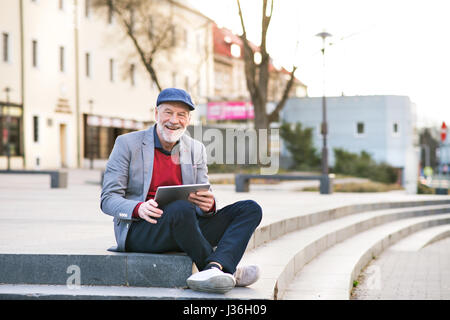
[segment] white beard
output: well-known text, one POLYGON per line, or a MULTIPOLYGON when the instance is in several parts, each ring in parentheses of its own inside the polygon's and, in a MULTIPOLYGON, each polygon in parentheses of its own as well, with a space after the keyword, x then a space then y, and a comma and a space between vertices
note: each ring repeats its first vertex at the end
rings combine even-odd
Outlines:
POLYGON ((182 128, 173 131, 166 128, 165 127, 158 119, 157 124, 157 129, 160 134, 165 141, 170 143, 174 143, 178 141, 185 132, 187 128, 182 128))

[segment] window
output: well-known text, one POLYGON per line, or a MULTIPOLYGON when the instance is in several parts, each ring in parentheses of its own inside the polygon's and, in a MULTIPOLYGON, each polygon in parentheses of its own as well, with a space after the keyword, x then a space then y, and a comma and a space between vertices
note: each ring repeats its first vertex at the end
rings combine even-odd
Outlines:
POLYGON ((187 76, 185 76, 185 85, 184 83, 185 87, 185 90, 189 92, 190 91, 189 82, 189 77, 187 76))
POLYGON ((177 87, 177 80, 176 82, 177 78, 176 80, 177 77, 175 72, 172 72, 172 85, 173 87, 177 87))
POLYGON ((114 12, 112 0, 109 0, 108 3, 108 24, 112 24, 113 22, 114 16, 114 12))
POLYGON ((33 116, 33 141, 35 142, 39 142, 39 120, 38 116, 33 116))
POLYGON ((365 133, 365 126, 363 122, 357 122, 356 127, 356 135, 359 136, 363 136, 365 133))
POLYGON ((131 85, 134 86, 135 86, 136 82, 135 84, 135 66, 136 65, 132 64, 130 66, 130 75, 131 85))
POLYGON ((90 7, 91 5, 90 0, 85 0, 85 8, 84 6, 85 16, 87 18, 89 18, 90 14, 90 7))
POLYGON ((392 136, 394 136, 395 137, 400 135, 399 124, 396 122, 395 121, 392 125, 392 136))
POLYGON ((262 56, 260 52, 255 52, 254 55, 254 60, 255 64, 259 65, 262 61, 262 56))
POLYGON ((10 56, 9 49, 10 48, 9 41, 10 41, 8 33, 3 33, 2 38, 2 48, 3 46, 2 58, 3 62, 9 62, 10 60, 9 54, 10 56))
POLYGON ((197 34, 196 37, 196 49, 198 53, 202 53, 202 36, 201 34, 197 34))
POLYGON ((236 58, 239 58, 241 55, 241 49, 239 45, 237 44, 232 44, 230 49, 231 51, 231 55, 236 58))
POLYGON ((59 66, 60 72, 65 72, 65 49, 62 45, 59 49, 59 66))
POLYGON ((188 48, 189 44, 189 38, 187 29, 183 29, 183 34, 184 48, 188 48))
POLYGON ((134 8, 130 8, 129 10, 130 20, 129 24, 130 26, 130 30, 132 34, 134 33, 135 25, 135 12, 134 8))
POLYGON ((86 53, 85 55, 85 59, 86 69, 85 68, 86 73, 86 77, 90 78, 91 76, 91 58, 90 53, 86 53))
POLYGON ((0 155, 6 156, 8 153, 8 146, 9 148, 9 154, 12 156, 18 156, 22 155, 21 147, 22 113, 22 109, 18 107, 10 107, 8 108, 3 105, 0 105, 0 155))
POLYGON ((32 43, 32 66, 36 68, 37 66, 38 68, 38 44, 37 40, 33 40, 32 43))
POLYGON ((174 25, 173 24, 170 28, 171 40, 171 46, 175 47, 176 45, 176 29, 174 25))
POLYGON ((114 82, 114 59, 110 59, 109 61, 110 77, 110 81, 113 82, 114 82))

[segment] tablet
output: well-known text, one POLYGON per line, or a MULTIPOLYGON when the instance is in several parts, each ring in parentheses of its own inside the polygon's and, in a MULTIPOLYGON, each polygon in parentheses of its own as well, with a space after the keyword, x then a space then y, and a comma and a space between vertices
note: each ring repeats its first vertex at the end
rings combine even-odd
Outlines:
POLYGON ((182 185, 164 186, 158 187, 155 196, 155 200, 158 204, 159 209, 160 208, 174 201, 179 200, 188 200, 189 194, 197 191, 204 190, 210 190, 210 184, 185 184, 187 185, 182 185))

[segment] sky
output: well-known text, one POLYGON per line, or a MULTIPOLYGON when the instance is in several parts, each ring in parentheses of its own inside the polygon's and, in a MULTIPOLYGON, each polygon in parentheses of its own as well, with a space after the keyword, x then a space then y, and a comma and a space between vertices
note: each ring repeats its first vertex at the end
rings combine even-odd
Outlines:
MULTIPOLYGON (((290 70, 294 64, 298 66, 297 77, 308 86, 308 96, 321 96, 325 90, 327 96, 352 95, 407 95, 416 106, 418 126, 440 126, 443 120, 450 124, 450 102, 448 92, 450 73, 450 0, 274 0, 274 10, 268 34, 268 50, 276 65, 282 66, 290 70), (323 30, 333 35, 327 39, 325 54, 325 69, 321 52, 322 40, 315 35, 323 30)), ((219 26, 226 27, 240 35, 241 29, 236 0, 190 0, 192 5, 215 21, 219 26)), ((241 0, 248 37, 258 45, 260 38, 261 0, 241 0)))

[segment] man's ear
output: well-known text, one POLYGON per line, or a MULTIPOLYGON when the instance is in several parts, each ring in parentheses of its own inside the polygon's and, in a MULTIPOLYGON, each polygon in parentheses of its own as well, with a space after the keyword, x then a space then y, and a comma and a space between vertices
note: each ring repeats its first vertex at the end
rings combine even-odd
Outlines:
POLYGON ((158 106, 156 106, 155 109, 154 118, 156 122, 158 118, 158 106))

